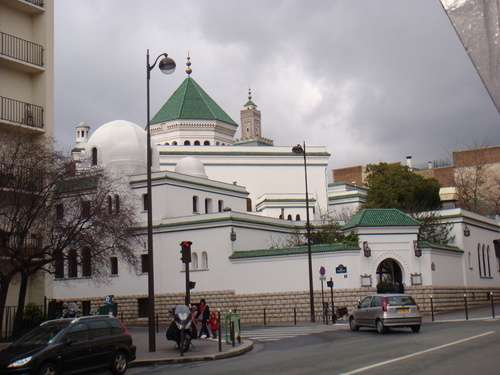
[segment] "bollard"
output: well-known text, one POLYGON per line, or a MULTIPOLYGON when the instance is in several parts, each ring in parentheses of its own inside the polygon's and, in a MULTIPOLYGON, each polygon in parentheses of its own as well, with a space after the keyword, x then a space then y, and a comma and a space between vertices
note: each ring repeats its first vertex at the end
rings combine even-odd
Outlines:
POLYGON ((297 325, 297 316, 296 307, 294 307, 294 325, 297 325))
POLYGON ((159 317, 158 313, 156 313, 155 320, 156 329, 156 333, 159 333, 159 317))
POLYGON ((332 294, 332 299, 331 303, 332 307, 332 324, 335 324, 336 322, 335 306, 334 303, 333 299, 333 295, 332 294))
POLYGON ((266 309, 265 307, 263 311, 264 325, 267 325, 266 316, 266 309))
POLYGON ((327 326, 329 323, 328 315, 329 306, 328 302, 325 302, 324 313, 324 319, 327 326))
POLYGON ((241 344, 241 319, 238 319, 238 334, 237 339, 239 344, 241 344))
POLYGON ((219 310, 217 313, 218 332, 218 348, 219 352, 222 352, 222 335, 221 318, 221 314, 219 310))
POLYGON ((464 293, 464 301, 465 313, 465 317, 467 321, 469 318, 468 313, 468 309, 467 294, 464 293))
POLYGON ((433 297, 434 296, 430 295, 431 312, 431 318, 434 323, 435 318, 434 320, 434 312, 433 297))
POLYGON ((232 320, 230 323, 230 337, 232 346, 235 347, 235 338, 234 323, 232 320))
POLYGON ((492 319, 495 319, 495 309, 494 300, 494 296, 493 292, 490 292, 491 309, 492 313, 492 319))

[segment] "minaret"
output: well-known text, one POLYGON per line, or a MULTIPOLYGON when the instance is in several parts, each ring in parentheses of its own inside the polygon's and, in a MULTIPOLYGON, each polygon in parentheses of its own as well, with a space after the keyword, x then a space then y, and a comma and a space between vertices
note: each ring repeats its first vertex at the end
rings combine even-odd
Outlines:
POLYGON ((89 137, 90 127, 83 122, 76 127, 75 132, 75 144, 71 152, 73 160, 78 163, 82 162, 84 158, 85 147, 89 137))
POLYGON ((252 96, 251 89, 249 89, 248 94, 248 99, 240 113, 241 115, 241 140, 259 139, 262 135, 261 130, 261 112, 257 109, 257 105, 252 101, 252 96))

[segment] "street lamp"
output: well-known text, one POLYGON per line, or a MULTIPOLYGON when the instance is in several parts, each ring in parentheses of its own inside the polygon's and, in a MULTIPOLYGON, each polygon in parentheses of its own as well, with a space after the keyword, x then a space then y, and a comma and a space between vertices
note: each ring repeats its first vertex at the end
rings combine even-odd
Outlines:
POLYGON ((299 144, 293 147, 292 150, 293 153, 303 155, 304 163, 305 182, 306 202, 306 229, 307 235, 308 257, 308 265, 309 283, 310 305, 310 315, 311 322, 315 322, 314 294, 313 287, 312 262, 311 245, 311 241, 310 237, 311 233, 309 213, 309 200, 308 193, 307 170, 306 149, 305 140, 303 146, 299 144))
POLYGON ((159 59, 162 58, 159 64, 159 69, 165 74, 170 74, 174 72, 176 65, 174 60, 169 57, 167 53, 162 53, 157 57, 151 66, 149 62, 149 50, 148 48, 146 58, 147 84, 147 220, 148 238, 147 242, 148 246, 148 325, 149 347, 149 352, 156 352, 155 315, 154 284, 153 240, 152 217, 152 174, 151 170, 152 164, 152 158, 150 124, 150 72, 156 65, 159 59))

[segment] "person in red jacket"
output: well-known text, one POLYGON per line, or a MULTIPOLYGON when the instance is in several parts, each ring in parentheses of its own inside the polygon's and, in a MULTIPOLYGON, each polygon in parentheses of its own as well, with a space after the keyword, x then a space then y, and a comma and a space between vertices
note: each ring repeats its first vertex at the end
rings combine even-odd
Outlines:
POLYGON ((211 334, 212 332, 212 337, 215 338, 217 337, 218 327, 218 325, 217 316, 215 312, 211 312, 210 317, 208 324, 210 328, 211 334))

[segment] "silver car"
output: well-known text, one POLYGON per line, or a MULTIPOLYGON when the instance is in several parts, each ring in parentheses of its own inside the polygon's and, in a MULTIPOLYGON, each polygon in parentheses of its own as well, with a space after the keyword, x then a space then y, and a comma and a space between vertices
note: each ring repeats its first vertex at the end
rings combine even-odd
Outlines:
POLYGON ((414 333, 418 333, 420 329, 422 318, 417 306, 414 300, 411 296, 403 294, 380 294, 372 296, 367 296, 360 301, 357 308, 349 315, 349 323, 351 331, 357 331, 361 327, 371 327, 376 328, 377 332, 381 334, 385 333, 388 327, 410 327, 414 333))

